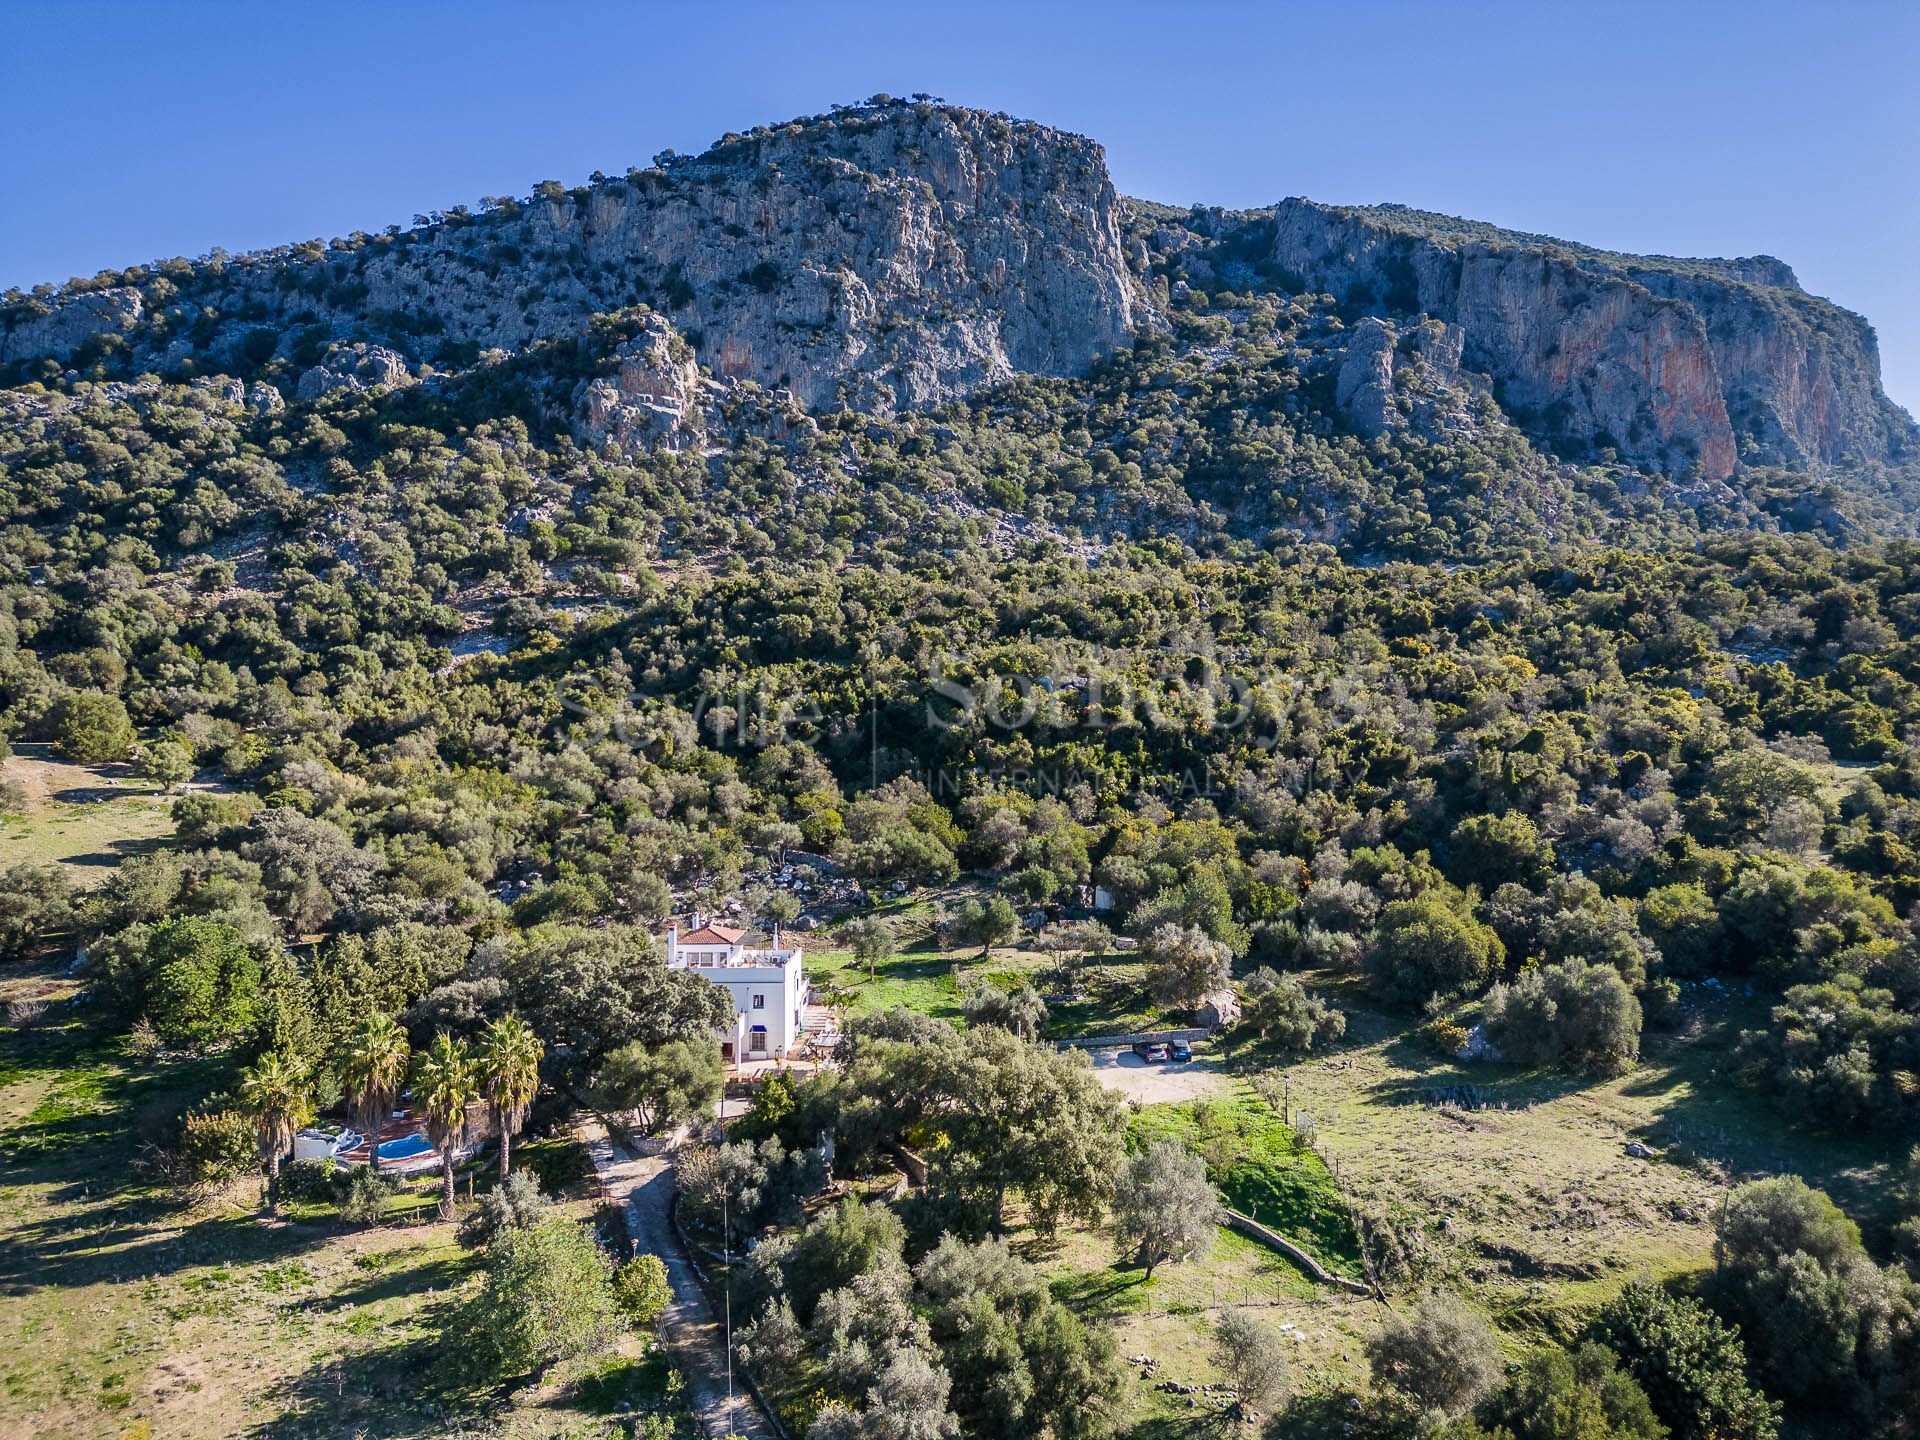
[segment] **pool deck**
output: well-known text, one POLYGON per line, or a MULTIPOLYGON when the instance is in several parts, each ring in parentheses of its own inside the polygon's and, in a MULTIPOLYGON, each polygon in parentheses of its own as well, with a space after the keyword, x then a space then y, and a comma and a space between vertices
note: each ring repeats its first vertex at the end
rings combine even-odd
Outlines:
MULTIPOLYGON (((404 1155, 383 1155, 379 1163, 379 1170, 384 1175, 395 1178, 411 1178, 440 1170, 441 1160, 439 1153, 428 1144, 423 1133, 412 1120, 401 1120, 382 1128, 380 1140, 382 1146, 410 1139, 417 1140, 421 1148, 404 1155)), ((349 1151, 341 1152, 334 1157, 337 1165, 348 1167, 367 1164, 367 1148, 364 1142, 349 1151)), ((454 1151, 454 1162, 457 1166, 472 1157, 486 1137, 476 1134, 454 1151)))
MULTIPOLYGON (((402 1111, 382 1122, 377 1143, 384 1144, 421 1132, 421 1125, 411 1117, 411 1111, 402 1111)), ((363 1136, 362 1143, 349 1150, 338 1152, 334 1159, 345 1164, 365 1164, 368 1158, 367 1147, 363 1136)), ((391 1163, 383 1161, 382 1169, 394 1168, 391 1163)))

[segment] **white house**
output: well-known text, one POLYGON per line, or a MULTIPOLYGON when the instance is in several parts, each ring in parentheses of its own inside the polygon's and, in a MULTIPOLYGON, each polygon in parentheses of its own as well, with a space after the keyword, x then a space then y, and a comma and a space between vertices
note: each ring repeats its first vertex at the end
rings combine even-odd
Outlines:
POLYGON ((668 927, 666 940, 668 968, 694 970, 732 994, 736 1015, 733 1030, 721 1032, 722 1054, 730 1061, 769 1059, 787 1056, 802 1040, 807 987, 802 968, 802 948, 781 948, 777 926, 770 948, 744 945, 745 932, 725 925, 702 923, 695 915, 690 931, 682 936, 677 925, 668 927))

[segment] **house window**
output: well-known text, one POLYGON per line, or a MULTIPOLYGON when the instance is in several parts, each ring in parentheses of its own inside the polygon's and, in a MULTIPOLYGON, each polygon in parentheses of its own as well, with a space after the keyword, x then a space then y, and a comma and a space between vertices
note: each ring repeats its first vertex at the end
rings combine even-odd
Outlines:
POLYGON ((765 996, 756 992, 751 999, 751 1008, 754 1010, 763 1010, 765 1007, 765 996))
POLYGON ((749 1033, 749 1053, 765 1053, 768 1047, 768 1032, 765 1026, 753 1026, 749 1033))

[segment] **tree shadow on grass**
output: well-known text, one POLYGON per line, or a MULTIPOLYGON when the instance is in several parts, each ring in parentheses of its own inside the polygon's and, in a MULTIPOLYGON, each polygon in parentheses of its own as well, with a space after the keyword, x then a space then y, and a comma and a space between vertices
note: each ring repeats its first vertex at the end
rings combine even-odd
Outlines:
MULTIPOLYGON (((910 981, 943 978, 952 972, 955 963, 934 950, 903 952, 875 967, 878 980, 910 981)), ((867 981, 867 975, 854 966, 860 981, 867 981)))
POLYGON ((298 1437, 364 1436, 369 1440, 401 1436, 449 1434, 486 1425, 505 1409, 508 1393, 473 1361, 461 1342, 469 1332, 465 1306, 451 1297, 421 1311, 410 1326, 422 1332, 338 1356, 281 1381, 271 1393, 282 1412, 246 1432, 260 1440, 294 1440, 298 1437))
POLYGON ((1621 1095, 1649 1103, 1651 1112, 1631 1133, 1673 1163, 1705 1166, 1733 1181, 1780 1173, 1795 1173, 1825 1191, 1858 1219, 1871 1223, 1895 1219, 1896 1189, 1887 1183, 1889 1168, 1905 1155, 1902 1137, 1832 1129, 1779 1103, 1777 1095, 1743 1082, 1732 1073, 1732 1059, 1741 1024, 1754 1020, 1758 1005, 1732 1009, 1712 1025, 1688 1035, 1667 1034, 1648 1038, 1640 1071, 1622 1087, 1621 1095))
POLYGON ((72 1207, 16 1227, 0 1239, 0 1295, 145 1279, 206 1265, 242 1265, 289 1260, 326 1244, 333 1231, 319 1227, 264 1222, 256 1215, 220 1215, 181 1225, 146 1207, 104 1203, 77 1210, 72 1207))
POLYGON ((50 1080, 31 1112, 0 1133, 0 1188, 26 1197, 0 1220, 0 1293, 22 1293, 169 1274, 192 1266, 287 1259, 323 1243, 329 1232, 308 1227, 263 1223, 254 1214, 221 1214, 194 1219, 175 1199, 156 1189, 136 1165, 143 1123, 168 1118, 231 1078, 231 1062, 221 1059, 130 1063, 115 1045, 79 1023, 8 1034, 0 1044, 0 1058, 25 1076, 46 1075, 50 1080))
POLYGON ((234 1080, 239 1066, 229 1055, 152 1061, 130 1061, 90 1008, 69 1021, 0 1033, 0 1066, 14 1078, 45 1077, 49 1083, 32 1110, 0 1131, 0 1180, 9 1185, 99 1182, 103 1188, 125 1190, 139 1182, 130 1165, 142 1137, 138 1129, 151 1119, 176 1115, 190 1104, 234 1080))
POLYGON ((70 786, 50 793, 50 798, 61 803, 73 805, 96 804, 132 798, 158 798, 160 793, 156 787, 136 788, 132 785, 118 786, 108 784, 70 786))
POLYGON ((1623 1096, 1640 1099, 1659 1098, 1674 1095, 1688 1083, 1686 1077, 1675 1069, 1665 1069, 1655 1066, 1642 1066, 1628 1082, 1622 1086, 1621 1092, 1623 1096))
POLYGON ((555 1404, 579 1408, 598 1415, 645 1413, 670 1409, 669 1389, 672 1367, 663 1347, 651 1343, 646 1353, 640 1357, 608 1356, 594 1364, 555 1400, 555 1404))
POLYGON ((457 1287, 471 1272, 475 1260, 467 1255, 450 1255, 425 1263, 409 1263, 403 1252, 383 1252, 396 1257, 389 1265, 369 1269, 363 1278, 342 1287, 309 1307, 316 1312, 323 1313, 346 1310, 387 1300, 416 1295, 429 1291, 449 1291, 457 1287))
POLYGON ((1141 1310, 1146 1303, 1148 1278, 1143 1270, 1127 1272, 1113 1266, 1105 1271, 1076 1273, 1056 1278, 1050 1286, 1056 1300, 1084 1318, 1108 1318, 1141 1310))
POLYGON ((1342 1388, 1329 1390, 1316 1390, 1290 1397, 1274 1418, 1268 1433, 1284 1435, 1291 1440, 1331 1440, 1335 1437, 1347 1437, 1355 1433, 1357 1419, 1363 1412, 1363 1404, 1352 1391, 1342 1388))
POLYGON ((1384 1080, 1369 1087, 1369 1096, 1388 1104, 1450 1104, 1466 1108, 1525 1109, 1606 1083, 1606 1076, 1493 1062, 1465 1064, 1436 1057, 1428 1047, 1409 1036, 1402 1036, 1385 1046, 1384 1057, 1400 1069, 1415 1073, 1384 1080))

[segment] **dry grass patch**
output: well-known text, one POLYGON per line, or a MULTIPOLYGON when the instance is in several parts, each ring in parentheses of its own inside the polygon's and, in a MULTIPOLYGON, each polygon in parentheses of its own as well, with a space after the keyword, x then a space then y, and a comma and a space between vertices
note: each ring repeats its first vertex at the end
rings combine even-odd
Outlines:
POLYGON ((172 836, 174 828, 170 812, 173 796, 163 795, 158 787, 136 777, 127 765, 84 766, 61 760, 44 744, 22 744, 0 764, 0 775, 19 784, 28 795, 24 813, 0 817, 0 870, 27 861, 59 863, 66 867, 75 883, 84 887, 99 884, 123 857, 156 849, 172 836))
POLYGON ((1868 1148, 1801 1130, 1731 1079, 1728 1060, 1739 1027, 1759 1020, 1756 1005, 1736 999, 1702 1000, 1681 1034, 1651 1034, 1640 1066, 1624 1076, 1602 1079, 1498 1065, 1462 1065, 1431 1053, 1407 1032, 1406 1019, 1378 1014, 1348 986, 1349 1033, 1343 1050, 1291 1066, 1293 1104, 1311 1118, 1343 1191, 1367 1215, 1383 1218, 1405 1242, 1421 1280, 1467 1284, 1509 1322, 1522 1326, 1572 1318, 1639 1272, 1666 1274, 1710 1265, 1713 1215, 1722 1195, 1743 1179, 1789 1167, 1855 1205, 1873 1192, 1883 1158, 1868 1148))

